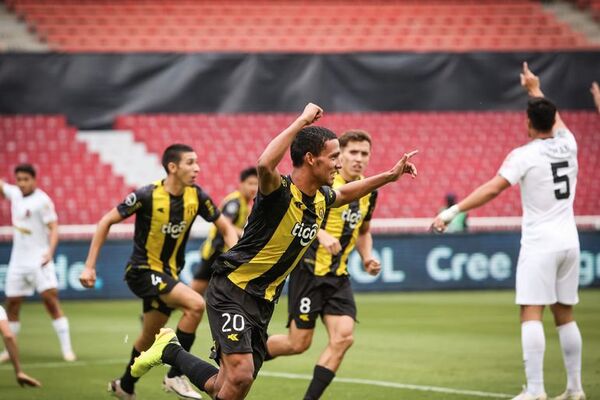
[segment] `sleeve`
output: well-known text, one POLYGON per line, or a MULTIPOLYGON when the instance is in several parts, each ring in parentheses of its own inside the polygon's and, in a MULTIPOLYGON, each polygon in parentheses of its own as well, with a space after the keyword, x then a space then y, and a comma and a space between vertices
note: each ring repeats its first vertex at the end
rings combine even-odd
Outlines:
POLYGON ((138 189, 133 192, 129 193, 125 198, 116 208, 122 218, 127 218, 136 213, 142 208, 145 201, 151 196, 153 185, 149 185, 138 189))
POLYGON ((198 215, 199 215, 208 222, 213 222, 218 219, 221 214, 219 209, 210 197, 210 196, 203 191, 200 187, 196 186, 198 196, 199 204, 198 215))
POLYGON ((240 208, 240 204, 239 199, 231 199, 229 200, 223 204, 222 209, 222 214, 229 218, 230 220, 235 221, 238 219, 240 208))
POLYGON ((321 189, 326 201, 326 207, 329 208, 332 206, 336 199, 336 193, 334 189, 332 187, 328 186, 322 186, 321 189))
POLYGON ((378 195, 378 191, 376 190, 370 194, 369 201, 369 206, 365 218, 364 216, 364 221, 369 221, 373 218, 372 217, 376 204, 378 195))
POLYGON ((508 180, 511 185, 515 185, 521 178, 525 173, 526 167, 522 154, 523 154, 519 149, 515 149, 507 156, 498 172, 498 174, 508 180))
POLYGON ((5 182, 2 186, 2 190, 4 194, 4 195, 8 200, 12 201, 19 197, 21 192, 20 193, 20 189, 17 186, 9 184, 5 182))
POLYGON ((45 201, 42 208, 41 213, 42 220, 44 224, 48 224, 52 222, 56 222, 58 219, 57 213, 56 213, 54 204, 50 198, 46 197, 45 201))
POLYGON ((564 139, 568 141, 569 145, 576 154, 577 150, 577 143, 575 137, 571 131, 567 128, 566 127, 562 127, 555 131, 555 136, 564 138, 564 139))

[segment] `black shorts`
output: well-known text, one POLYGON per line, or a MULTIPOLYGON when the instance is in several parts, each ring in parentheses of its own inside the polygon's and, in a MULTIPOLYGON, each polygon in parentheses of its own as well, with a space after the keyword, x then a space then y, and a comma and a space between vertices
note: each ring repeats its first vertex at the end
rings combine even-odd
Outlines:
POLYGON ((206 281, 210 280, 213 272, 213 264, 216 260, 222 253, 218 251, 215 251, 208 260, 202 258, 198 268, 194 275, 193 279, 198 280, 206 280, 206 281))
POLYGON ((249 294, 234 284, 225 275, 214 275, 210 281, 206 295, 207 312, 211 331, 214 342, 214 347, 211 357, 219 364, 221 354, 249 353, 253 354, 254 374, 255 379, 267 354, 267 328, 272 316, 274 308, 274 303, 268 301, 249 294))
POLYGON ((290 274, 288 297, 288 327, 293 319, 299 329, 314 329, 318 317, 325 315, 342 315, 349 316, 356 320, 356 307, 349 276, 317 276, 304 268, 298 267, 290 274))
POLYGON ((125 280, 129 288, 135 295, 143 300, 143 313, 155 310, 169 316, 173 310, 162 301, 159 296, 170 292, 179 281, 171 276, 163 273, 144 268, 134 267, 128 266, 125 275, 125 280))

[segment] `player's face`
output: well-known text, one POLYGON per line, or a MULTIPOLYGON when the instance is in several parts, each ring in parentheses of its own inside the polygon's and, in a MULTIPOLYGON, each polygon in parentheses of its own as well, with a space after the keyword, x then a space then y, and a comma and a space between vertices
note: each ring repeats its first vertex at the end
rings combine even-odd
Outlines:
POLYGON ((254 176, 248 176, 240 185, 240 191, 244 197, 248 200, 253 199, 256 195, 258 191, 258 177, 254 176))
POLYGON ((177 178, 185 185, 190 186, 194 184, 196 180, 198 174, 200 170, 197 160, 197 156, 195 152, 186 152, 181 154, 181 158, 174 171, 177 178))
POLYGON ((36 186, 36 179, 28 173, 22 172, 17 172, 15 175, 17 185, 21 191, 24 196, 31 194, 35 190, 36 186))
POLYGON ((320 185, 332 185, 336 174, 341 167, 340 160, 340 156, 339 141, 336 139, 326 141, 324 147, 318 157, 315 158, 315 162, 313 165, 314 173, 320 185))
POLYGON ((368 141, 350 141, 341 152, 341 162, 343 174, 354 179, 356 179, 362 175, 369 163, 371 152, 371 147, 368 141))

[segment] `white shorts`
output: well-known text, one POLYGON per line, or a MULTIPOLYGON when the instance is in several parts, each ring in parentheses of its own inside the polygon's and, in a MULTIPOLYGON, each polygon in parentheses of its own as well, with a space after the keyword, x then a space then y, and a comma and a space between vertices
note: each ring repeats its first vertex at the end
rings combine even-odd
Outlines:
POLYGON ((1 305, 0 308, 0 321, 8 320, 7 319, 7 315, 4 308, 1 305))
POLYGON ((523 305, 549 305, 557 303, 568 305, 574 305, 578 303, 578 294, 580 259, 580 249, 576 248, 554 252, 538 252, 521 248, 518 261, 516 277, 516 304, 523 305))
POLYGON ((58 286, 54 263, 50 261, 47 265, 34 268, 23 268, 9 265, 6 276, 5 291, 6 297, 11 297, 32 296, 36 290, 39 294, 49 289, 57 288, 58 286))

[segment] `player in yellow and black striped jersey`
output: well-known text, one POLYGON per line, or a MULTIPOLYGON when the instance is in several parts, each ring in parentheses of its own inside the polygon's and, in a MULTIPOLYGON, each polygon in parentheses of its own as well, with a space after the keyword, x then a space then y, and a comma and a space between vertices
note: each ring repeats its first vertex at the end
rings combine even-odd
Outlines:
MULTIPOLYGON (((356 315, 356 307, 347 268, 348 256, 357 246, 366 270, 373 275, 378 274, 380 267, 379 262, 372 257, 372 240, 369 228, 377 197, 377 190, 373 192, 344 206, 327 210, 324 222, 317 236, 318 240, 314 241, 296 269, 290 275, 288 296, 289 330, 287 334, 270 336, 267 343, 269 358, 285 355, 300 354, 307 350, 311 344, 317 318, 322 317, 328 332, 329 341, 327 346, 314 369, 314 376, 304 397, 306 399, 316 399, 320 397, 333 378, 346 352, 350 346, 356 315)), ((333 188, 337 189, 352 181, 364 179, 362 174, 368 165, 371 154, 371 137, 367 132, 359 130, 350 130, 339 137, 341 152, 341 171, 334 179, 333 188)))
MULTIPOLYGON (((219 231, 223 234, 228 245, 234 245, 238 238, 230 221, 223 216, 211 199, 195 182, 199 169, 196 153, 188 145, 176 144, 168 147, 163 154, 162 161, 167 177, 130 193, 123 202, 106 214, 99 223, 90 248, 85 268, 79 279, 85 287, 94 287, 96 263, 99 251, 107 236, 111 226, 132 215, 136 215, 133 252, 126 268, 125 279, 131 291, 143 300, 143 323, 142 332, 135 342, 130 361, 123 376, 109 383, 109 390, 118 397, 125 398, 133 394, 135 381, 130 372, 130 367, 136 357, 149 348, 160 328, 165 325, 173 309, 181 309, 183 314, 178 324, 177 335, 183 347, 190 349, 194 340, 196 329, 201 319, 205 305, 201 296, 179 280, 179 274, 184 265, 185 246, 194 220, 198 215, 210 222, 214 222, 219 231)), ((186 398, 199 399, 199 394, 193 391, 178 369, 172 368, 162 383, 166 389, 186 398)))
MULTIPOLYGON (((231 220, 238 235, 241 236, 250 211, 250 204, 256 195, 258 190, 258 175, 255 167, 250 167, 241 171, 240 176, 240 181, 238 189, 225 197, 222 202, 220 208, 223 215, 231 220)), ((214 224, 210 229, 207 239, 203 243, 200 250, 201 257, 201 261, 197 271, 195 272, 191 287, 200 294, 204 294, 213 271, 212 265, 217 258, 228 248, 225 245, 223 236, 219 232, 217 228, 214 224)))
MULTIPOLYGON (((408 161, 416 152, 407 153, 389 170, 380 174, 344 185, 334 190, 330 187, 339 168, 339 144, 336 135, 324 127, 308 127, 322 116, 322 109, 313 104, 308 104, 300 117, 268 144, 258 161, 259 191, 242 237, 235 246, 218 258, 207 292, 207 311, 215 346, 212 357, 225 367, 220 370, 186 351, 171 340, 157 340, 149 353, 136 361, 135 370, 144 373, 160 361, 180 368, 195 385, 213 398, 243 399, 247 394, 266 356, 267 327, 285 279, 296 266, 317 235, 328 208, 342 206, 367 195, 385 184, 398 180, 404 172, 416 178, 416 167, 408 161), (294 170, 289 176, 282 176, 277 168, 289 147, 294 170)), ((168 338, 171 333, 164 332, 162 338, 168 338)))

